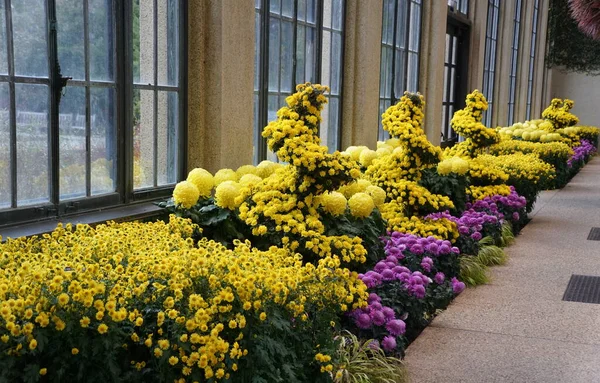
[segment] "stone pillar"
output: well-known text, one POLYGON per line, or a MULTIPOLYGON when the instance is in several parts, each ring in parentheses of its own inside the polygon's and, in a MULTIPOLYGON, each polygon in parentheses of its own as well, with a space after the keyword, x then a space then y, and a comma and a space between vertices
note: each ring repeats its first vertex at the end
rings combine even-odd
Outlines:
POLYGON ((475 89, 483 91, 483 78, 485 54, 485 45, 487 21, 488 1, 470 1, 469 14, 470 18, 473 22, 471 30, 469 60, 469 67, 468 84, 467 88, 469 92, 475 89))
MULTIPOLYGON (((501 2, 498 43, 498 53, 496 68, 494 115, 492 119, 493 127, 500 126, 507 126, 508 118, 508 108, 510 85, 510 78, 512 59, 512 49, 514 36, 516 0, 505 0, 501 2)), ((522 14, 521 21, 521 33, 524 20, 522 14)), ((519 50, 519 55, 522 56, 523 52, 519 50)), ((520 85, 517 80, 516 87, 520 85)))
POLYGON ((241 165, 252 163, 253 119, 254 43, 255 13, 253 0, 207 0, 189 2, 188 113, 188 161, 190 169, 199 166, 204 167, 213 172, 224 167, 236 168, 241 165))
POLYGON ((342 150, 351 145, 366 145, 373 149, 376 145, 378 133, 379 92, 381 45, 383 0, 346 0, 346 25, 344 61, 343 93, 342 150))
POLYGON ((534 73, 534 89, 532 107, 532 118, 541 118, 541 114, 545 108, 549 105, 550 100, 546 101, 546 89, 545 89, 548 76, 547 69, 545 63, 547 40, 547 36, 549 13, 549 0, 540 0, 539 21, 537 32, 538 34, 538 39, 536 47, 536 59, 534 73))
POLYGON ((428 2, 423 2, 423 17, 421 45, 421 56, 419 76, 419 89, 421 89, 426 101, 424 128, 430 142, 438 146, 441 140, 442 114, 441 108, 443 100, 444 86, 444 69, 445 43, 447 24, 447 2, 443 1, 430 1, 428 2))

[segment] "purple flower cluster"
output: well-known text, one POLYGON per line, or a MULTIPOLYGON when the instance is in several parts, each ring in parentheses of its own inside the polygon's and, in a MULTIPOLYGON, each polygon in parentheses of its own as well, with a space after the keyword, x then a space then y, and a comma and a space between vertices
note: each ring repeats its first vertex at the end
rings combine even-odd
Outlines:
MULTIPOLYGON (((457 224, 459 233, 464 236, 470 236, 473 240, 478 241, 483 237, 482 233, 485 224, 495 224, 499 223, 499 219, 497 215, 488 214, 484 211, 477 211, 473 209, 465 210, 461 216, 462 217, 454 217, 447 212, 435 213, 431 214, 426 217, 428 219, 436 219, 445 218, 454 222, 457 224)), ((498 209, 494 202, 488 205, 492 206, 497 213, 498 209)))
MULTIPOLYGON (((398 258, 393 255, 388 255, 385 260, 380 261, 375 265, 374 269, 369 271, 364 274, 357 275, 365 284, 369 288, 376 287, 386 282, 398 281, 402 283, 407 291, 412 295, 420 299, 424 298, 426 293, 426 288, 432 280, 418 271, 412 272, 407 268, 398 264, 398 258)), ((428 257, 424 257, 429 259, 426 263, 430 261, 433 266, 433 261, 428 257)))
POLYGON ((518 194, 513 186, 510 186, 511 191, 508 196, 496 195, 472 202, 466 204, 466 208, 470 210, 487 212, 488 214, 495 215, 500 220, 506 219, 505 213, 510 212, 513 220, 519 220, 519 215, 518 211, 524 208, 527 203, 526 199, 518 194))
POLYGON ((464 283, 460 281, 455 277, 454 276, 451 280, 453 291, 456 295, 460 294, 465 288, 466 287, 465 283, 464 283))
POLYGON ((585 161, 588 157, 596 152, 596 147, 588 140, 584 139, 580 141, 580 145, 574 148, 573 149, 574 153, 572 157, 569 158, 567 163, 570 168, 576 163, 585 161))
POLYGON ((429 253, 435 257, 452 254, 450 253, 459 254, 460 250, 456 247, 453 247, 451 242, 447 240, 440 240, 432 236, 424 238, 411 234, 396 232, 394 232, 388 235, 388 238, 384 239, 385 251, 388 256, 393 256, 399 259, 403 259, 404 257, 403 251, 407 250, 416 255, 421 255, 425 253, 429 253))
POLYGON ((368 300, 368 307, 355 310, 350 314, 358 328, 364 329, 368 329, 374 326, 384 327, 389 335, 386 335, 381 342, 382 347, 388 352, 393 351, 396 347, 396 337, 404 334, 406 330, 406 326, 405 322, 395 317, 395 313, 393 309, 381 304, 381 299, 376 293, 370 293, 368 300))

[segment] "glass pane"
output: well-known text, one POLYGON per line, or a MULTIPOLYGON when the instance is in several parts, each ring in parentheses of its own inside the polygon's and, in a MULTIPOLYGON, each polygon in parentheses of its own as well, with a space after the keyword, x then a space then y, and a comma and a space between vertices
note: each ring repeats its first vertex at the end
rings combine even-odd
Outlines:
POLYGON ((343 22, 343 1, 345 0, 333 0, 333 15, 332 20, 333 28, 340 31, 342 30, 343 22))
POLYGON ((270 0, 270 12, 278 14, 280 14, 281 5, 280 0, 270 0))
POLYGON ((68 87, 65 91, 64 95, 61 99, 59 121, 59 141, 60 149, 59 153, 60 170, 59 174, 60 178, 59 183, 60 199, 63 200, 82 197, 86 196, 86 164, 87 160, 86 156, 87 152, 86 147, 86 100, 84 87, 68 87))
POLYGON ((451 57, 450 44, 451 36, 448 34, 446 34, 445 49, 445 63, 450 63, 451 61, 451 57))
POLYGON ((325 85, 331 86, 332 57, 331 52, 331 40, 332 32, 323 29, 322 34, 322 51, 321 74, 321 83, 325 85))
POLYGON ((91 120, 90 131, 91 135, 90 139, 91 149, 91 191, 92 195, 102 194, 116 191, 117 143, 115 115, 115 90, 108 88, 90 88, 90 106, 91 120))
POLYGON ((332 94, 337 95, 341 94, 341 76, 342 72, 341 68, 342 56, 342 38, 341 34, 337 33, 333 33, 332 47, 331 66, 331 90, 332 94))
POLYGON ((418 54, 410 52, 409 55, 408 69, 407 76, 407 90, 410 92, 416 92, 418 89, 418 75, 419 69, 418 54))
POLYGON ((297 19, 301 21, 306 21, 306 9, 307 3, 306 5, 307 0, 297 0, 297 7, 298 5, 297 14, 297 19))
POLYGON ((316 17, 317 7, 316 0, 306 0, 307 4, 307 13, 306 17, 308 23, 315 24, 316 22, 316 17))
POLYGON ((457 64, 457 55, 458 43, 458 39, 455 35, 452 39, 453 43, 452 50, 452 64, 455 65, 457 64))
POLYGON ((178 127, 179 123, 178 118, 178 101, 176 92, 161 92, 158 93, 158 111, 157 118, 158 140, 157 162, 158 170, 158 186, 176 183, 178 174, 178 162, 177 158, 178 150, 178 127))
POLYGON ((269 87, 268 87, 270 91, 279 91, 279 71, 280 63, 279 65, 280 53, 279 49, 280 47, 280 20, 271 18, 270 22, 269 45, 269 87))
POLYGON ((321 141, 321 145, 328 146, 329 124, 329 113, 331 102, 331 97, 329 103, 325 104, 323 110, 322 108, 321 114, 322 120, 319 126, 319 136, 321 141))
MULTIPOLYGON (((114 28, 114 23, 111 2, 104 0, 89 0, 89 32, 90 76, 91 80, 104 81, 110 81, 114 79, 114 60, 113 56, 114 46, 114 38, 113 34, 114 28)), ((138 52, 138 67, 139 65, 139 50, 138 52)))
POLYGON ((8 83, 0 83, 0 209, 10 207, 11 202, 10 151, 10 127, 9 106, 10 104, 8 83))
POLYGON ((56 0, 58 52, 62 75, 81 80, 85 79, 84 32, 83 1, 79 0, 56 0))
POLYGON ((329 106, 329 125, 328 130, 327 145, 329 148, 329 152, 331 153, 339 149, 338 142, 340 123, 339 119, 340 115, 339 110, 340 106, 339 103, 339 99, 334 97, 330 99, 329 106))
POLYGON ((305 83, 305 64, 306 66, 305 58, 305 54, 306 34, 305 36, 306 29, 302 26, 297 26, 296 47, 296 83, 305 83))
POLYGON ((281 71, 281 83, 280 85, 281 91, 287 92, 291 92, 294 86, 293 81, 293 22, 282 21, 281 40, 281 55, 280 59, 281 71))
POLYGON ((283 105, 280 105, 278 96, 276 95, 269 95, 268 100, 268 122, 275 121, 277 118, 277 112, 279 108, 283 105))
POLYGON ((287 17, 292 18, 293 18, 294 14, 294 0, 283 0, 282 7, 282 14, 287 17))
POLYGON ((407 5, 407 1, 399 1, 398 6, 397 12, 396 35, 396 47, 401 48, 406 48, 406 39, 407 25, 409 21, 407 11, 408 13, 407 5))
POLYGON ((0 74, 8 74, 7 51, 6 29, 5 16, 5 3, 0 1, 0 74))
POLYGON ((387 92, 386 94, 387 88, 388 76, 390 75, 391 69, 391 65, 388 65, 388 55, 389 49, 382 47, 381 67, 380 70, 380 87, 379 91, 380 97, 387 97, 387 92))
POLYGON ((29 205, 48 202, 49 198, 48 144, 49 129, 48 118, 48 86, 42 85, 20 84, 15 84, 17 135, 17 197, 19 206, 29 205))
POLYGON ((449 70, 450 70, 448 66, 445 66, 444 71, 444 78, 443 97, 443 102, 447 102, 448 82, 448 74, 449 70))
POLYGON ((394 93, 394 97, 398 99, 401 97, 405 90, 405 78, 406 70, 405 55, 403 51, 396 51, 395 58, 395 64, 394 93))
POLYGON ((154 54, 155 50, 154 43, 154 0, 133 0, 133 71, 134 83, 149 84, 154 84, 154 54))
POLYGON ((15 71, 16 75, 47 77, 48 75, 47 42, 45 0, 22 0, 12 2, 12 17, 14 48, 15 71))
POLYGON ((261 20, 260 13, 257 12, 255 16, 255 59, 254 82, 254 91, 259 90, 260 84, 259 86, 260 61, 261 36, 260 28, 261 20))
POLYGON ((158 18, 158 83, 161 85, 168 85, 177 86, 178 82, 179 52, 179 2, 171 0, 159 0, 157 12, 158 18))
POLYGON ((258 114, 259 116, 259 99, 258 94, 255 93, 253 98, 254 102, 254 130, 253 151, 253 155, 254 163, 257 164, 262 160, 259 155, 258 150, 259 143, 262 138, 261 134, 262 129, 259 125, 258 114))
POLYGON ((332 1, 334 0, 324 0, 323 3, 323 27, 326 28, 331 28, 332 24, 332 11, 333 13, 332 6, 332 1))
POLYGON ((454 102, 455 89, 456 69, 453 67, 451 70, 450 83, 450 87, 451 91, 450 92, 450 102, 454 102))
POLYGON ((134 125, 133 130, 134 152, 134 162, 133 166, 134 176, 134 187, 136 189, 153 186, 154 182, 154 91, 134 89, 134 125))
POLYGON ((409 49, 413 51, 419 51, 420 41, 421 19, 421 7, 413 4, 411 8, 411 16, 409 49))

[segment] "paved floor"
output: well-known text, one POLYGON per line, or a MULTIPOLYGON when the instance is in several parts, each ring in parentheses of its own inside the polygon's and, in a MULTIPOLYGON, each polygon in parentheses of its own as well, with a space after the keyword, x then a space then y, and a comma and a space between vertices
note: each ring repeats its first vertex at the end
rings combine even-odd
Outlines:
POLYGON ((591 227, 600 227, 600 157, 595 157, 563 190, 543 192, 532 214, 533 219, 523 230, 513 245, 506 249, 510 259, 506 265, 492 268, 492 282, 488 285, 466 290, 427 328, 407 350, 406 363, 413 383, 436 382, 524 382, 532 383, 570 382, 600 382, 600 305, 562 301, 562 297, 572 274, 600 276, 600 242, 586 240, 591 227))

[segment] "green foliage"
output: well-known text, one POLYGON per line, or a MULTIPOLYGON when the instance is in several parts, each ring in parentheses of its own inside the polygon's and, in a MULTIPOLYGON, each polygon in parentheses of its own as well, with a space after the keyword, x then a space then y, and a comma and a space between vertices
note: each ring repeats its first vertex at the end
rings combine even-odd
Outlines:
POLYGON ((460 262, 460 270, 461 268, 459 279, 464 282, 468 286, 474 286, 481 285, 485 284, 489 282, 489 277, 487 271, 488 271, 486 266, 482 265, 478 257, 468 256, 462 256, 459 258, 460 262))
POLYGON ((503 249, 493 244, 494 243, 494 239, 490 237, 484 237, 480 242, 480 246, 479 251, 477 256, 477 260, 481 265, 486 266, 501 265, 506 263, 507 257, 503 249))
POLYGON ((600 42, 592 39, 586 36, 579 30, 575 20, 571 17, 567 0, 550 0, 550 6, 548 28, 548 39, 550 43, 546 60, 548 67, 558 66, 563 67, 568 71, 585 73, 589 75, 600 75, 600 42))
POLYGON ((502 224, 500 237, 497 242, 497 246, 502 247, 506 247, 513 243, 513 242, 515 238, 512 227, 512 223, 510 221, 506 221, 502 224))
POLYGON ((339 346, 336 357, 340 363, 340 368, 333 371, 334 383, 404 383, 408 381, 408 376, 404 367, 400 359, 385 355, 384 351, 378 347, 371 347, 373 340, 360 341, 356 336, 346 331, 341 337, 339 346))
POLYGON ((447 196, 451 199, 455 207, 452 211, 453 214, 458 215, 464 211, 467 200, 467 195, 466 191, 469 186, 469 182, 466 176, 459 175, 454 172, 444 176, 439 174, 435 168, 431 168, 423 171, 422 179, 418 183, 427 189, 432 193, 447 196))

